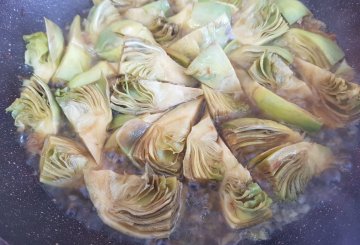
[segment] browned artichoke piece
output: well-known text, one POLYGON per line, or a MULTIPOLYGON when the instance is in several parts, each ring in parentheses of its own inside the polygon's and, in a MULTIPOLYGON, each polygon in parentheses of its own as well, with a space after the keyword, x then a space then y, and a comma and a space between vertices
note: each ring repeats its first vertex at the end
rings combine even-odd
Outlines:
POLYGON ((308 183, 313 177, 318 175, 328 168, 332 166, 334 157, 331 151, 325 147, 314 143, 302 142, 268 152, 266 157, 264 159, 258 158, 257 161, 252 162, 252 167, 254 167, 254 174, 268 181, 272 186, 275 194, 281 199, 290 201, 296 199, 299 194, 303 193, 308 183))
POLYGON ((174 23, 170 23, 163 17, 158 17, 149 28, 151 32, 152 32, 155 39, 158 43, 163 45, 168 43, 172 41, 176 38, 178 34, 180 29, 178 25, 174 23))
POLYGON ((318 103, 314 103, 314 113, 321 117, 328 126, 336 128, 337 127, 343 127, 350 122, 359 119, 360 115, 360 86, 357 84, 349 82, 340 77, 338 77, 334 74, 326 70, 300 59, 295 59, 294 63, 298 71, 306 82, 310 85, 315 93, 315 98, 318 98, 318 103))
POLYGON ((226 142, 239 161, 246 161, 253 157, 278 145, 286 143, 295 143, 300 141, 304 138, 299 133, 283 125, 273 121, 254 118, 240 118, 224 123, 222 126, 222 130, 223 136, 226 142))
POLYGON ((221 180, 223 177, 225 166, 223 162, 223 152, 222 148, 219 144, 220 139, 216 129, 208 113, 206 113, 202 120, 192 128, 186 142, 186 151, 183 163, 183 171, 184 175, 187 179, 200 181, 209 180, 221 180))
POLYGON ((199 113, 202 106, 203 99, 201 98, 180 105, 174 109, 168 112, 152 125, 148 128, 146 132, 135 145, 132 152, 132 158, 138 165, 143 166, 148 163, 153 168, 155 172, 172 175, 178 175, 181 173, 182 161, 183 160, 182 153, 185 147, 186 140, 191 128, 196 122, 199 116, 199 113))
POLYGON ((110 170, 102 170, 98 171, 87 171, 85 175, 85 182, 92 201, 100 217, 104 223, 117 230, 125 234, 141 238, 165 238, 169 236, 177 222, 181 200, 181 196, 182 184, 174 177, 167 177, 155 175, 148 169, 143 176, 129 175, 120 175, 110 170))
POLYGON ((69 139, 55 136, 49 136, 45 141, 40 160, 40 182, 45 184, 59 187, 76 188, 83 184, 83 171, 95 167, 96 165, 94 161, 87 151, 85 147, 69 139))

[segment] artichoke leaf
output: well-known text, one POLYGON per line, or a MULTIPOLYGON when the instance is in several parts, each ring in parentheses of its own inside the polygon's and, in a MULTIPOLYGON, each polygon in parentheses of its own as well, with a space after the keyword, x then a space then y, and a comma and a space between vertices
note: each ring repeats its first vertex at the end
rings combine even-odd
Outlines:
POLYGON ((18 98, 5 110, 11 113, 15 121, 15 125, 20 131, 24 131, 29 128, 31 131, 40 135, 40 139, 44 139, 46 135, 57 134, 61 121, 61 111, 48 85, 38 77, 34 76, 27 80, 23 80, 23 86, 20 98, 18 98))
POLYGON ((86 44, 82 35, 81 28, 81 20, 80 16, 76 16, 73 21, 70 27, 69 42, 61 62, 56 71, 53 78, 53 82, 58 83, 71 81, 69 80, 73 79, 77 75, 87 70, 91 67, 91 63, 92 59, 90 54, 87 49, 86 44))
POLYGON ((217 43, 211 45, 203 51, 195 58, 187 69, 185 73, 194 77, 202 83, 216 90, 223 92, 241 92, 242 90, 240 83, 232 66, 226 55, 222 49, 217 43))
POLYGON ((301 129, 308 132, 318 132, 324 124, 320 120, 310 113, 296 105, 286 100, 267 89, 251 79, 248 74, 242 70, 238 69, 238 76, 241 80, 241 83, 243 87, 245 92, 248 96, 252 103, 258 108, 267 116, 277 121, 286 123, 292 125, 301 129))
POLYGON ((201 89, 186 87, 169 83, 143 79, 129 75, 121 75, 113 86, 113 91, 111 97, 111 105, 112 109, 121 113, 134 115, 148 113, 155 113, 164 111, 179 104, 195 99, 203 94, 201 89))
POLYGON ((275 2, 277 7, 278 7, 280 12, 289 24, 290 25, 292 25, 299 21, 300 21, 306 16, 312 15, 309 9, 300 1, 296 0, 276 0, 275 2))
POLYGON ((348 123, 355 120, 358 120, 360 116, 360 87, 358 84, 349 82, 342 78, 326 70, 300 59, 295 59, 294 63, 298 71, 306 82, 311 86, 314 92, 314 96, 317 101, 313 104, 313 110, 315 114, 321 117, 328 126, 336 128, 337 127, 343 127, 348 123))
POLYGON ((103 146, 107 137, 107 128, 112 119, 112 114, 110 106, 109 90, 107 79, 103 77, 95 83, 94 83, 79 87, 73 88, 66 88, 62 90, 58 90, 56 99, 74 129, 82 139, 97 163, 100 163, 103 146))
POLYGON ((320 173, 333 166, 334 157, 331 151, 326 147, 313 143, 302 142, 284 147, 275 151, 261 161, 253 162, 254 171, 257 175, 271 183, 275 194, 282 200, 287 200, 289 201, 297 199, 298 195, 304 192, 308 183, 312 177, 318 176, 320 173))
POLYGON ((124 36, 139 38, 147 41, 152 43, 156 43, 156 42, 150 30, 140 22, 133 20, 128 19, 126 20, 120 20, 115 22, 110 25, 107 29, 115 33, 120 34, 124 36))
POLYGON ((132 158, 136 164, 143 167, 148 163, 153 168, 155 172, 172 175, 179 175, 181 171, 183 156, 182 152, 184 150, 187 137, 191 130, 191 127, 195 124, 202 105, 202 98, 201 98, 180 105, 168 112, 148 128, 146 132, 135 145, 132 154, 132 158))
POLYGON ((45 141, 41 156, 39 170, 40 168, 40 182, 57 187, 76 188, 82 186, 84 183, 83 174, 84 176, 84 170, 94 168, 96 165, 94 161, 85 148, 77 143, 69 139, 55 136, 49 136, 45 141))
POLYGON ((208 47, 213 43, 217 43, 223 48, 230 39, 231 28, 231 24, 227 16, 225 14, 204 26, 198 29, 175 41, 169 45, 166 49, 167 53, 175 59, 181 64, 187 67, 200 53, 202 51, 208 47))
POLYGON ((176 38, 178 34, 180 29, 178 25, 174 23, 169 23, 166 18, 162 17, 157 17, 159 18, 155 19, 151 26, 149 28, 153 34, 154 37, 157 42, 163 46, 167 45, 168 43, 172 41, 176 38))
POLYGON ((246 162, 254 156, 273 148, 280 144, 289 143, 296 143, 302 141, 303 137, 297 132, 283 125, 270 120, 266 120, 254 118, 240 118, 224 123, 222 126, 222 134, 225 141, 239 161, 246 162))
POLYGON ((185 68, 184 68, 171 59, 161 47, 138 39, 129 39, 125 41, 124 50, 121 63, 120 64, 120 74, 130 74, 137 77, 141 77, 146 79, 164 81, 179 85, 183 85, 192 87, 196 85, 196 80, 185 74, 185 68))
POLYGON ((216 129, 208 113, 206 113, 202 120, 192 128, 186 142, 186 150, 183 162, 183 172, 185 177, 190 180, 200 181, 209 180, 222 180, 225 169, 225 166, 222 160, 223 160, 222 148, 219 144, 220 139, 216 129))
POLYGON ((101 170, 99 171, 87 171, 85 175, 85 182, 92 201, 100 217, 104 223, 117 230, 125 234, 141 238, 167 238, 173 230, 178 219, 181 202, 181 198, 182 184, 174 177, 170 177, 158 176, 147 170, 143 176, 129 175, 125 174, 121 175, 109 170, 101 170))

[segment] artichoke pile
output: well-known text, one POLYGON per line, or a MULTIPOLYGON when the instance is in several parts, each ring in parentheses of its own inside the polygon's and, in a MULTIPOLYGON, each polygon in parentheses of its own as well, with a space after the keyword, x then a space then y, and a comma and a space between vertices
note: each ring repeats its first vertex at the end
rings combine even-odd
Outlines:
POLYGON ((66 43, 62 30, 55 23, 45 19, 46 31, 24 36, 26 44, 25 63, 33 68, 33 77, 24 80, 20 97, 6 110, 11 112, 19 131, 36 136, 41 143, 40 156, 40 183, 63 188, 78 188, 85 185, 100 217, 106 224, 123 233, 140 238, 169 238, 178 220, 186 189, 180 181, 219 181, 219 200, 224 219, 232 229, 248 228, 268 220, 272 217, 271 203, 295 200, 304 192, 309 181, 337 163, 330 149, 325 146, 312 142, 311 138, 325 128, 341 128, 358 120, 360 113, 360 86, 352 81, 353 70, 347 64, 342 50, 330 36, 321 30, 310 30, 302 24, 305 18, 314 19, 311 13, 299 0, 208 0, 204 1, 190 0, 96 0, 85 21, 75 16, 66 43), (126 157, 143 175, 129 174, 119 166, 113 168, 105 163, 105 152, 115 152, 126 157), (70 129, 72 134, 64 133, 63 127, 70 129))

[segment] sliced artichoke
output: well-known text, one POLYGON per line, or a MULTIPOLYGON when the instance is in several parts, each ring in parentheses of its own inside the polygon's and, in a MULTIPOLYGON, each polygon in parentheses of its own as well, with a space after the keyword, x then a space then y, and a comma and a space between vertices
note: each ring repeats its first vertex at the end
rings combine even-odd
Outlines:
POLYGON ((208 47, 213 43, 218 43, 223 48, 230 39, 231 28, 231 24, 226 14, 224 14, 217 19, 204 26, 200 28, 195 30, 187 35, 169 45, 169 46, 166 50, 170 56, 177 60, 181 64, 187 67, 202 51, 208 47))
POLYGON ((216 129, 209 115, 207 113, 200 122, 194 126, 192 128, 186 142, 186 151, 183 163, 183 173, 185 177, 191 180, 203 181, 206 180, 222 180, 225 169, 225 166, 223 162, 223 154, 221 146, 219 144, 220 139, 216 129))
POLYGON ((41 154, 40 165, 40 182, 57 187, 67 187, 76 188, 84 184, 83 177, 83 171, 86 169, 94 168, 96 165, 92 157, 88 155, 87 151, 84 147, 69 139, 55 136, 49 136, 46 140, 41 154))
POLYGON ((138 21, 130 20, 120 20, 115 22, 108 27, 108 31, 109 30, 115 33, 130 37, 140 38, 144 40, 148 41, 152 43, 156 43, 156 42, 150 30, 145 26, 139 22, 138 21))
POLYGON ((239 13, 236 17, 235 23, 233 25, 233 32, 239 42, 246 45, 262 45, 268 43, 273 40, 281 36, 289 30, 289 26, 288 25, 282 16, 276 4, 265 1, 255 1, 242 11, 238 12, 239 13))
POLYGON ((113 66, 109 63, 104 61, 100 61, 90 69, 87 71, 78 75, 68 83, 68 87, 71 88, 79 87, 93 83, 101 79, 102 76, 109 77, 109 76, 113 76, 117 74, 115 67, 113 66))
POLYGON ((226 93, 214 90, 206 85, 202 84, 201 87, 204 93, 205 98, 208 106, 208 109, 213 119, 218 123, 221 121, 226 121, 232 118, 236 118, 248 114, 250 111, 249 103, 243 94, 237 92, 233 93, 226 93))
POLYGON ((253 171, 260 177, 264 178, 272 184, 275 193, 281 200, 294 200, 303 192, 311 178, 318 175, 333 165, 334 157, 330 150, 323 146, 314 143, 302 142, 296 144, 284 147, 273 152, 269 152, 269 155, 264 159, 260 161, 251 163, 254 168, 253 171))
POLYGON ((282 15, 290 25, 292 25, 301 20, 302 20, 302 18, 311 14, 310 10, 300 1, 296 0, 275 0, 276 5, 279 9, 282 15))
POLYGON ((196 85, 196 80, 185 74, 185 69, 170 58, 163 49, 159 46, 142 41, 138 39, 128 39, 125 43, 124 51, 120 67, 120 74, 130 74, 137 77, 141 77, 145 79, 164 81, 179 85, 192 86, 196 85))
POLYGON ((292 28, 282 37, 276 41, 276 44, 288 48, 298 57, 322 68, 329 69, 344 58, 345 54, 337 44, 332 40, 322 35, 303 30, 302 29, 292 28))
POLYGON ((152 125, 140 139, 136 144, 131 155, 136 164, 143 167, 148 164, 157 172, 172 175, 179 175, 181 171, 183 157, 181 153, 182 153, 185 147, 186 139, 192 127, 196 122, 200 110, 202 105, 202 99, 197 99, 183 104, 168 112, 152 125))
POLYGON ((223 214, 229 226, 234 229, 240 229, 249 227, 263 222, 271 218, 272 214, 270 207, 272 201, 260 187, 260 186, 253 181, 248 170, 243 167, 237 161, 228 148, 223 143, 224 155, 224 159, 226 163, 230 162, 235 163, 230 165, 227 170, 220 189, 220 198, 223 214))
POLYGON ((326 70, 300 59, 295 59, 295 64, 298 71, 306 82, 312 87, 315 94, 315 99, 317 100, 313 105, 314 113, 324 119, 325 123, 331 127, 343 127, 350 122, 360 118, 360 86, 357 84, 349 82, 340 77, 338 77, 334 74, 326 70))
POLYGON ((46 135, 57 134, 61 120, 60 109, 54 98, 48 85, 39 78, 34 76, 29 80, 24 80, 21 95, 5 110, 11 113, 15 121, 15 126, 21 131, 28 129, 35 133, 39 134, 43 139, 46 135))
POLYGON ((155 175, 147 171, 143 176, 127 175, 120 175, 109 170, 102 170, 100 171, 88 171, 85 176, 86 185, 91 199, 95 206, 100 217, 104 223, 117 230, 125 234, 141 238, 165 238, 169 236, 178 220, 181 197, 182 184, 174 177, 167 177, 155 175))
POLYGON ((87 49, 81 30, 80 16, 76 16, 73 21, 70 28, 69 38, 69 42, 67 48, 59 66, 55 74, 54 73, 53 81, 57 83, 70 81, 72 79, 77 75, 89 69, 91 65, 92 58, 87 49))
POLYGON ((286 100, 267 89, 251 79, 247 73, 241 70, 236 70, 238 71, 238 75, 241 80, 244 90, 254 105, 260 109, 264 114, 275 120, 282 122, 287 123, 304 130, 308 132, 316 132, 320 130, 323 124, 320 120, 310 113, 306 111, 298 106, 286 100))
POLYGON ((42 32, 38 32, 30 35, 23 36, 24 41, 28 44, 26 45, 25 60, 25 64, 33 67, 34 71, 34 75, 40 77, 44 82, 48 83, 52 77, 56 70, 60 62, 64 49, 64 39, 63 34, 59 26, 49 20, 45 18, 46 34, 42 32))
POLYGON ((216 90, 227 93, 241 92, 242 90, 240 83, 232 66, 226 55, 222 49, 217 43, 211 45, 203 51, 197 56, 186 70, 186 74, 190 75, 194 77, 202 83, 216 90))
POLYGON ((163 46, 172 41, 176 38, 179 32, 179 27, 178 25, 174 23, 170 23, 163 17, 158 17, 149 28, 153 34, 156 41, 163 46))
POLYGON ((225 141, 239 161, 247 162, 250 158, 284 143, 294 143, 302 141, 303 137, 297 132, 283 125, 270 120, 266 120, 253 118, 241 118, 224 123, 222 126, 222 132, 225 141))
POLYGON ((108 83, 106 79, 102 78, 98 82, 80 87, 70 89, 69 87, 58 91, 56 99, 68 119, 87 147, 97 163, 100 163, 102 150, 104 144, 107 137, 107 128, 112 119, 112 113, 110 107, 110 103, 108 83))
POLYGON ((121 113, 137 115, 138 114, 162 112, 172 107, 185 102, 195 99, 203 94, 201 89, 186 87, 163 82, 148 80, 143 79, 129 75, 121 75, 113 86, 113 91, 111 97, 111 108, 121 113))
POLYGON ((193 3, 195 3, 199 0, 168 0, 169 3, 173 12, 177 13, 179 12, 188 6, 189 6, 193 3))
POLYGON ((89 37, 94 44, 96 42, 98 38, 100 33, 110 24, 115 21, 121 19, 121 17, 118 11, 113 5, 111 1, 112 0, 104 0, 100 3, 92 7, 85 21, 85 30, 89 36, 89 37))
POLYGON ((275 54, 282 58, 284 60, 289 63, 293 63, 293 57, 291 53, 287 50, 283 48, 275 46, 256 46, 242 45, 236 41, 233 41, 225 47, 225 51, 232 63, 246 70, 250 68, 253 63, 266 52, 268 53, 275 54))
POLYGON ((169 15, 170 11, 170 6, 167 0, 158 0, 137 8, 133 8, 129 9, 124 13, 124 17, 127 19, 138 21, 145 25, 145 26, 150 27, 153 23, 158 17, 166 17, 169 15))

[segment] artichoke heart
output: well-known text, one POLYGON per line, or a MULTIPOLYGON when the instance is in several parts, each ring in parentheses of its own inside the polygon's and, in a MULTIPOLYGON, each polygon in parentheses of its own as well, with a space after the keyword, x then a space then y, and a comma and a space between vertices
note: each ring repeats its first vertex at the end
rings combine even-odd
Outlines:
POLYGON ((181 171, 183 156, 182 152, 184 150, 187 137, 190 132, 192 126, 196 123, 202 104, 203 98, 195 100, 179 105, 174 109, 166 113, 158 120, 149 127, 146 132, 135 145, 132 154, 132 158, 135 162, 137 164, 143 167, 148 163, 153 168, 155 172, 172 175, 179 175, 181 171))
POLYGON ((87 151, 84 147, 69 139, 55 136, 49 136, 46 140, 41 154, 40 165, 40 182, 49 185, 59 187, 76 188, 84 184, 83 177, 83 171, 86 169, 94 168, 96 165, 92 157, 88 155, 87 151))
POLYGON ((100 217, 104 223, 117 230, 125 234, 141 238, 167 238, 172 231, 178 219, 181 202, 181 198, 182 184, 174 177, 167 177, 155 175, 148 169, 143 176, 129 175, 121 175, 109 170, 101 170, 99 171, 87 171, 85 174, 85 182, 91 199, 95 206, 100 217))
POLYGON ((102 78, 98 82, 83 86, 70 89, 69 87, 58 91, 56 99, 72 126, 82 139, 96 161, 98 163, 100 163, 102 150, 104 144, 107 137, 107 128, 112 119, 112 114, 110 106, 109 90, 106 78, 102 78))
POLYGON ((302 142, 274 150, 271 150, 261 158, 251 163, 254 172, 260 177, 268 181, 272 186, 275 194, 282 200, 295 200, 299 194, 303 193, 307 185, 311 178, 318 175, 333 165, 334 156, 331 151, 325 147, 314 143, 302 142))
POLYGON ((298 71, 306 82, 311 86, 314 92, 314 96, 318 101, 315 102, 313 106, 314 113, 322 118, 327 125, 331 127, 343 127, 350 122, 359 119, 360 115, 360 86, 357 84, 349 82, 326 70, 300 59, 295 59, 295 64, 298 71))
POLYGON ((238 12, 238 13, 235 17, 235 22, 233 25, 233 31, 236 38, 240 43, 247 45, 262 45, 268 43, 273 40, 281 36, 289 30, 289 26, 288 25, 282 16, 276 4, 265 1, 253 1, 253 3, 248 6, 243 10, 238 12))
POLYGON ((222 126, 222 132, 225 141, 240 162, 248 161, 251 158, 278 145, 286 143, 294 143, 302 141, 303 137, 297 132, 283 125, 270 120, 266 120, 253 118, 240 118, 224 123, 222 126))
POLYGON ((112 109, 125 114, 135 114, 133 115, 148 113, 155 113, 167 110, 168 109, 179 104, 195 99, 203 94, 202 89, 181 86, 163 82, 142 79, 128 75, 122 75, 117 80, 113 87, 113 91, 111 97, 111 105, 112 109))
POLYGON ((195 58, 187 69, 185 73, 194 77, 202 83, 216 90, 223 92, 230 92, 228 93, 241 92, 242 90, 241 85, 231 64, 223 50, 217 43, 211 45, 203 51, 195 58))
POLYGON ((258 184, 254 183, 248 170, 243 167, 237 161, 228 148, 223 143, 224 155, 224 161, 227 163, 232 162, 236 163, 228 167, 220 188, 220 200, 223 214, 229 226, 234 229, 241 229, 256 225, 265 221, 272 217, 272 212, 270 208, 272 201, 260 187, 258 184))
POLYGON ((56 134, 58 131, 61 119, 60 109, 53 96, 50 89, 47 84, 37 77, 33 76, 30 80, 24 80, 21 95, 5 110, 11 113, 15 121, 15 126, 21 131, 28 129, 38 134, 43 138, 47 135, 56 134))
POLYGON ((178 34, 180 29, 178 25, 174 23, 169 23, 166 19, 162 17, 158 17, 154 22, 149 28, 153 34, 155 39, 159 44, 164 45, 172 41, 176 38, 178 34))
POLYGON ((161 47, 138 39, 129 39, 125 41, 122 59, 120 66, 120 74, 129 74, 151 80, 165 81, 179 85, 192 86, 196 86, 196 80, 185 74, 185 68, 184 68, 171 59, 161 47))
POLYGON ((183 172, 185 177, 191 180, 197 180, 201 181, 208 180, 222 180, 225 169, 225 166, 222 160, 223 160, 222 148, 219 144, 220 139, 216 129, 209 115, 206 113, 202 120, 192 128, 186 142, 186 151, 183 163, 183 172))

